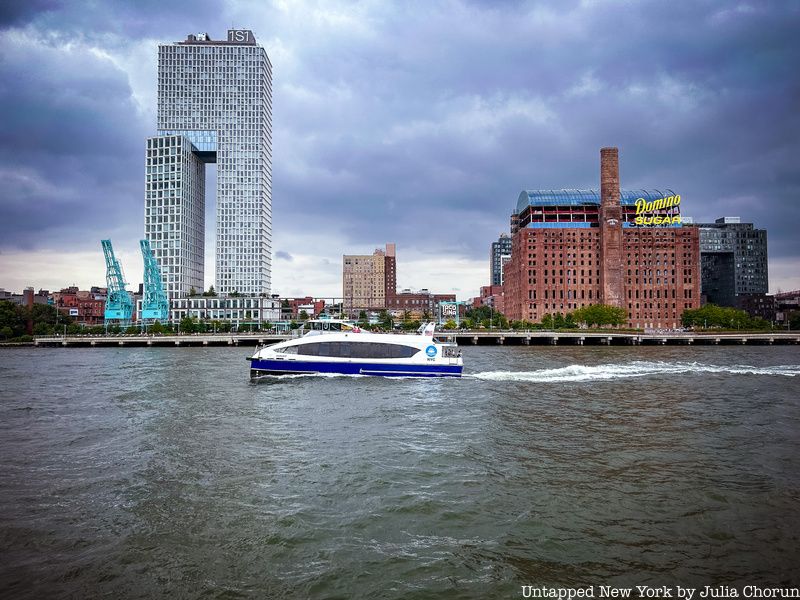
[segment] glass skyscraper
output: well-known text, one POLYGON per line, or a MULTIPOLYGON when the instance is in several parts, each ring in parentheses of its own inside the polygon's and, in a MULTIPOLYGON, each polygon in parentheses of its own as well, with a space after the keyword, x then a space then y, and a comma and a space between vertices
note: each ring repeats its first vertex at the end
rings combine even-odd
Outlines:
POLYGON ((498 286, 502 285, 504 280, 503 273, 505 264, 510 260, 512 252, 512 239, 507 233, 501 233, 499 239, 491 244, 490 257, 490 285, 494 286, 498 286))
POLYGON ((250 295, 269 294, 271 282, 271 209, 272 81, 271 64, 264 48, 258 45, 250 30, 229 30, 226 41, 212 40, 207 34, 189 35, 185 41, 159 45, 157 135, 147 139, 146 159, 145 236, 150 242, 161 268, 169 297, 187 296, 192 287, 199 292, 203 289, 205 212, 205 163, 217 163, 215 286, 218 293, 250 295))
POLYGON ((711 223, 698 224, 700 235, 702 290, 707 302, 723 306, 738 306, 742 297, 768 294, 768 268, 767 231, 763 229, 756 229, 752 223, 741 223, 740 217, 722 217, 711 223))

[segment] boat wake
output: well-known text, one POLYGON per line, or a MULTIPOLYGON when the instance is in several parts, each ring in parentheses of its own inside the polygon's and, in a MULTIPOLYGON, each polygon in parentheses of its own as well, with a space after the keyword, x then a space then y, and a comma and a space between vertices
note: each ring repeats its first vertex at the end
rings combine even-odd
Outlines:
POLYGON ((667 362, 636 361, 628 363, 616 363, 592 366, 580 365, 570 365, 566 367, 533 371, 487 371, 463 376, 488 381, 517 381, 549 383, 599 381, 656 376, 668 374, 719 374, 785 376, 791 377, 800 376, 800 365, 783 365, 767 367, 759 367, 744 365, 712 365, 695 362, 667 362))
POLYGON ((286 381, 300 379, 300 380, 313 378, 318 379, 360 378, 365 378, 369 376, 361 374, 320 373, 310 372, 308 373, 297 373, 269 374, 261 375, 251 378, 251 381, 257 382, 260 381, 286 381))

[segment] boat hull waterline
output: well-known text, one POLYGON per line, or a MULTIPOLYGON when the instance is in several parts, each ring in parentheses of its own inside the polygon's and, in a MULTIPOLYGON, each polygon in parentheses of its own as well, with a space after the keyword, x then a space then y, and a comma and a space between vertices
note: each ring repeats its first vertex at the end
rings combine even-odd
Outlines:
POLYGON ((257 378, 265 375, 310 374, 368 375, 373 376, 402 377, 461 377, 463 366, 435 365, 387 364, 371 363, 324 363, 308 361, 295 361, 288 363, 282 360, 252 360, 251 365, 251 377, 257 378))

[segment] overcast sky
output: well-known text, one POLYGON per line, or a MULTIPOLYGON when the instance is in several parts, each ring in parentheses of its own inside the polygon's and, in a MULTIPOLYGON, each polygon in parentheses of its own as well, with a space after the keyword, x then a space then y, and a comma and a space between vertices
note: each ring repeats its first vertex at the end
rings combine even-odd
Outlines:
MULTIPOLYGON (((509 216, 522 188, 599 188, 599 148, 619 146, 622 188, 670 188, 681 194, 683 213, 700 221, 734 215, 768 230, 771 292, 800 288, 800 2, 635 2, 555 0, 551 2, 225 2, 4 0, 0 5, 0 287, 17 291, 28 285, 56 289, 68 285, 105 285, 100 238, 111 237, 133 286, 143 279, 138 241, 143 234, 144 138, 155 133, 157 44, 182 40, 190 33, 205 32, 224 40, 227 28, 248 28, 266 49, 273 66, 273 294, 341 295, 341 254, 368 253, 387 242, 397 242, 398 285, 473 296, 488 282, 489 243, 508 228, 509 216)), ((213 282, 213 247, 206 251, 206 287, 213 282)), ((213 202, 209 202, 207 240, 213 240, 213 202)))

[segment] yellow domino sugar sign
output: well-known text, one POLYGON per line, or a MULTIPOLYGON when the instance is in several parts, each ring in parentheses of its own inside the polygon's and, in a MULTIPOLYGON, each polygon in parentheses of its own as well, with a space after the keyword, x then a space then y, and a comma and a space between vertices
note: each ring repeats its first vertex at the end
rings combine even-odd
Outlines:
POLYGON ((643 198, 638 198, 635 203, 636 211, 636 216, 633 222, 637 225, 669 225, 682 223, 680 215, 665 214, 657 214, 661 211, 679 206, 681 201, 680 195, 672 196, 661 198, 648 202, 643 198))

